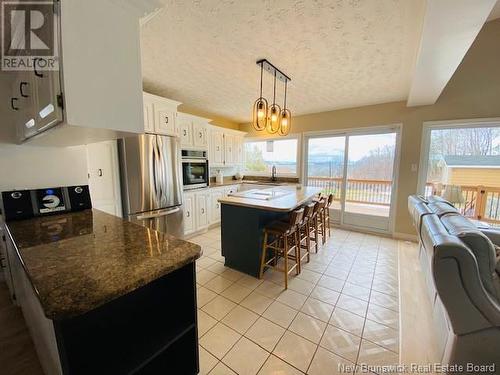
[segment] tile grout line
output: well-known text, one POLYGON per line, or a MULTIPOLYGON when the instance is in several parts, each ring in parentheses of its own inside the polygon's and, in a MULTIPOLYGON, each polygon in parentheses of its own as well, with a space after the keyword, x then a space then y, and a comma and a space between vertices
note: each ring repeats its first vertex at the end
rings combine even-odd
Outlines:
MULTIPOLYGON (((228 351, 223 358, 229 353, 238 342, 240 342, 242 337, 244 337, 264 350, 269 354, 263 364, 259 370, 264 366, 268 359, 272 356, 274 356, 282 360, 282 359, 273 354, 273 352, 278 344, 286 333, 287 331, 300 337, 316 345, 316 349, 312 357, 307 370, 308 371, 316 354, 327 327, 330 325, 331 313, 328 322, 325 322, 301 310, 306 302, 302 303, 298 310, 294 307, 282 302, 277 300, 282 293, 275 297, 270 297, 256 290, 261 284, 252 289, 242 285, 237 282, 243 278, 241 277, 235 280, 227 279, 233 283, 220 292, 222 293, 225 290, 236 284, 247 289, 252 291, 248 295, 244 297, 241 301, 237 303, 225 297, 221 294, 206 288, 215 294, 227 299, 236 304, 237 305, 232 308, 219 320, 203 310, 207 314, 218 322, 214 326, 219 322, 228 328, 240 335, 240 337, 232 347, 228 351), (245 335, 256 323, 259 318, 262 318, 274 324, 277 324, 264 317, 263 315, 269 308, 274 301, 281 303, 286 306, 293 309, 295 312, 294 318, 293 318, 291 323, 286 328, 280 327, 284 329, 283 333, 277 341, 273 348, 270 352, 265 348, 264 348, 250 338, 245 335), (322 322, 327 324, 323 332, 318 344, 290 330, 289 328, 300 312, 314 319, 317 319, 322 322), (248 310, 258 316, 255 322, 241 334, 230 327, 222 321, 225 317, 231 313, 237 306, 240 306, 246 310, 248 310), (273 301, 262 313, 258 313, 245 307, 240 303, 244 300, 253 292, 257 293, 270 299, 273 301)), ((349 236, 347 238, 340 242, 340 248, 335 249, 331 248, 335 253, 331 258, 330 256, 327 265, 322 272, 318 272, 314 270, 307 270, 321 275, 317 281, 313 282, 309 280, 298 277, 297 278, 314 286, 308 294, 303 293, 296 290, 290 289, 291 290, 306 297, 306 301, 310 298, 314 299, 318 301, 326 304, 333 307, 332 313, 337 308, 338 298, 335 305, 330 304, 326 302, 311 296, 314 289, 319 286, 319 282, 323 276, 331 277, 325 273, 330 266, 333 261, 340 256, 342 252, 346 250, 342 248, 342 243, 343 245, 349 236)), ((339 294, 339 299, 341 295, 345 295, 353 298, 363 300, 357 297, 348 294, 344 294, 343 291, 353 270, 354 267, 359 256, 360 248, 363 245, 361 244, 357 246, 356 252, 356 256, 351 260, 351 264, 349 272, 343 281, 342 289, 340 292, 336 290, 330 289, 327 286, 326 289, 328 289, 339 294)), ((364 319, 366 324, 367 312, 369 308, 371 296, 373 282, 375 275, 376 268, 378 264, 378 260, 380 249, 380 242, 377 248, 377 255, 370 288, 370 293, 368 298, 367 305, 367 310, 365 311, 365 315, 364 319)), ((271 282, 279 286, 282 286, 273 280, 268 280, 266 281, 271 282)), ((349 283, 359 287, 363 287, 361 285, 354 283, 349 282, 349 283)), ((201 338, 213 328, 214 327, 212 327, 199 338, 201 338)), ((226 365, 222 360, 218 360, 217 356, 213 356, 219 361, 226 365)), ((323 251, 330 250, 324 247, 323 246, 323 251)), ((217 297, 215 297, 204 305, 204 306, 214 299, 217 297)), ((210 351, 205 348, 204 349, 212 355, 210 351)), ((358 357, 359 355, 360 347, 358 347, 358 357)), ((337 353, 331 352, 335 355, 339 356, 337 353)), ((345 330, 340 327, 336 327, 342 330, 345 330)), ((372 343, 378 346, 381 346, 376 343, 372 343)), ((381 347, 385 349, 391 350, 382 346, 381 347)), ((361 335, 361 341, 364 338, 361 335)), ((292 367, 297 368, 291 364, 290 364, 292 367)), ((381 323, 375 321, 376 323, 381 324, 381 323)), ((215 263, 212 263, 209 267, 215 263)), ((364 325, 363 326, 363 332, 364 330, 364 325)), ((299 368, 298 370, 302 372, 299 368)), ((204 287, 204 285, 200 285, 204 287)), ((372 321, 374 320, 368 319, 372 321)), ((371 342, 373 341, 367 340, 371 342)), ((329 350, 326 351, 330 352, 329 350)))

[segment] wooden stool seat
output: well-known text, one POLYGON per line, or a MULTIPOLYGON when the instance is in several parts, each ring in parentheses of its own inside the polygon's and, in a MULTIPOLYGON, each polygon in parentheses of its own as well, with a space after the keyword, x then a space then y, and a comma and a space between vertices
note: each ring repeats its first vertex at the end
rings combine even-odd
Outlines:
POLYGON ((264 228, 264 232, 267 232, 268 234, 279 235, 291 234, 292 233, 297 229, 289 224, 290 223, 279 221, 275 221, 269 225, 264 228))

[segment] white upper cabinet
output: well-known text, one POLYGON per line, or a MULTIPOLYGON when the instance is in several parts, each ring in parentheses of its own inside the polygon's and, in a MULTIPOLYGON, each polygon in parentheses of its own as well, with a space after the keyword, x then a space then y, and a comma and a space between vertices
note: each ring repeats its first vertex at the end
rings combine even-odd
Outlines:
POLYGON ((211 131, 210 130, 211 137, 210 141, 209 158, 210 161, 213 166, 224 166, 224 133, 221 131, 215 130, 213 127, 211 131))
POLYGON ((144 92, 143 95, 143 103, 144 111, 149 113, 148 114, 144 113, 144 132, 148 133, 173 136, 179 136, 179 127, 177 123, 177 108, 181 103, 176 101, 148 93, 144 92))
POLYGON ((235 166, 243 163, 243 152, 244 136, 246 133, 238 131, 215 126, 209 126, 208 138, 209 146, 209 159, 211 167, 235 166))
POLYGON ((148 101, 146 97, 144 97, 143 107, 144 117, 144 131, 147 133, 154 133, 155 129, 153 103, 148 101))
MULTIPOLYGON (((24 72, 19 72, 19 80, 12 90, 8 105, 13 102, 14 125, 17 129, 18 139, 5 140, 11 142, 23 142, 28 140, 35 145, 64 146, 78 145, 116 138, 123 135, 144 133, 143 123, 145 118, 142 96, 142 79, 140 45, 140 29, 139 20, 146 6, 135 1, 136 5, 130 6, 127 1, 103 0, 89 0, 83 1, 67 0, 54 2, 55 21, 55 40, 59 40, 57 52, 61 65, 59 71, 45 71, 41 69, 34 69, 24 72)), ((18 77, 14 71, 8 73, 18 77)))
POLYGON ((176 127, 175 120, 176 113, 175 109, 154 104, 155 112, 155 130, 157 134, 168 135, 179 135, 176 127))
POLYGON ((179 128, 181 143, 182 147, 187 147, 192 146, 193 142, 193 137, 192 118, 189 116, 182 113, 179 113, 177 117, 179 128))
POLYGON ((203 122, 197 121, 193 123, 193 145, 196 147, 203 148, 207 148, 208 144, 207 139, 207 126, 208 126, 207 122, 203 122))
POLYGON ((208 123, 209 119, 204 118, 192 115, 179 112, 177 118, 179 129, 182 147, 184 148, 207 149, 208 145, 208 137, 207 133, 208 123))

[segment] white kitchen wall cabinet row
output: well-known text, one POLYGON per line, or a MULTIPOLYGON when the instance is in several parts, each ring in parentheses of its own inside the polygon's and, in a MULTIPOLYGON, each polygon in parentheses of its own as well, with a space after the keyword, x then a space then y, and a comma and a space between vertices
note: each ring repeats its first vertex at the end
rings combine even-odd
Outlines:
POLYGON ((208 228, 208 227, 219 223, 221 219, 220 206, 219 199, 231 193, 238 191, 238 185, 233 185, 229 186, 217 187, 205 189, 195 192, 184 192, 184 234, 189 235, 193 233, 202 231, 208 228))
POLYGON ((209 138, 209 159, 211 167, 223 167, 240 165, 243 163, 244 141, 245 132, 223 128, 211 125, 210 125, 208 130, 209 138))
POLYGON ((67 0, 54 2, 55 32, 58 43, 57 53, 61 64, 58 71, 48 71, 35 67, 29 71, 9 72, 13 80, 9 105, 11 109, 12 123, 16 130, 11 132, 6 142, 19 143, 29 140, 31 144, 49 146, 72 146, 113 139, 126 135, 143 132, 142 121, 142 77, 140 51, 140 17, 153 10, 148 2, 131 6, 130 1, 98 0, 83 1, 67 0), (16 133, 17 139, 9 138, 16 133), (81 37, 85 29, 85 38, 81 37))

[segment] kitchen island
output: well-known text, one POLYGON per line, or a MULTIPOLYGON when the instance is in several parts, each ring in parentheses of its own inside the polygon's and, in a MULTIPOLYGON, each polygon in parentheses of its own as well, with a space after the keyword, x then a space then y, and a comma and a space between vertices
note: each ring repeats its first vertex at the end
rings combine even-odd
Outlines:
POLYGON ((34 342, 42 366, 46 374, 142 374, 175 373, 197 374, 199 368, 196 315, 195 261, 202 254, 199 246, 135 224, 95 209, 6 223, 8 260, 16 303, 20 305, 34 342))
POLYGON ((253 189, 238 193, 219 199, 221 206, 221 237, 222 245, 221 250, 224 257, 226 266, 255 277, 259 277, 260 261, 262 250, 263 228, 273 221, 287 218, 290 212, 309 201, 320 192, 322 188, 310 187, 303 187, 298 189, 294 186, 280 186, 266 189, 253 189))

